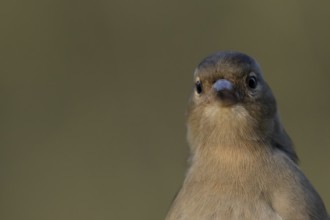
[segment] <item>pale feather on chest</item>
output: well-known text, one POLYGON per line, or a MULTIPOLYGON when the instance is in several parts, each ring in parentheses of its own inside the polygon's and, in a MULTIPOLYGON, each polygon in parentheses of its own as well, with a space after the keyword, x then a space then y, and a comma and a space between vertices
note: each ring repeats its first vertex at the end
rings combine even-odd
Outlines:
POLYGON ((224 219, 228 218, 233 219, 281 219, 273 209, 270 202, 270 190, 266 186, 268 185, 263 178, 268 174, 258 168, 263 162, 258 160, 257 158, 253 159, 243 156, 239 157, 240 162, 229 159, 231 157, 220 156, 215 152, 212 156, 208 155, 199 154, 199 158, 195 158, 197 162, 193 163, 188 172, 183 186, 178 196, 177 201, 181 207, 182 219, 224 219), (208 161, 204 163, 198 163, 203 161, 203 156, 208 157, 208 161), (227 160, 218 160, 225 157, 227 160))

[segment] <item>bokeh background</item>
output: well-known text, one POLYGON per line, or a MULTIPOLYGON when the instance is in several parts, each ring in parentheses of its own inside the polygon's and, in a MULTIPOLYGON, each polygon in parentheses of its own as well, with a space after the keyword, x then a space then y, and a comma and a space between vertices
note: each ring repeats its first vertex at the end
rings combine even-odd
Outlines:
POLYGON ((218 50, 240 50, 256 58, 263 68, 265 76, 277 97, 282 119, 296 146, 302 168, 322 197, 330 211, 330 86, 330 27, 329 1, 199 1, 103 0, 83 1, 65 0, 15 1, 3 0, 0 4, 0 115, 1 119, 0 172, 0 220, 89 220, 164 219, 167 210, 184 177, 188 152, 185 136, 185 109, 192 86, 192 72, 201 59, 218 50))

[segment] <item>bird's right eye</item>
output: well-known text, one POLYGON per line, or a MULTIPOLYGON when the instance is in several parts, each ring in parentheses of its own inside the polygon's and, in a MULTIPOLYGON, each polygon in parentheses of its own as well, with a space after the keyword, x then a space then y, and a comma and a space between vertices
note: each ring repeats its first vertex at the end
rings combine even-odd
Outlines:
POLYGON ((256 76, 249 76, 247 79, 247 86, 248 84, 249 88, 254 89, 256 88, 258 83, 257 84, 257 80, 256 76))
POLYGON ((196 92, 199 94, 201 94, 203 90, 202 82, 201 81, 197 81, 195 85, 196 87, 196 92))

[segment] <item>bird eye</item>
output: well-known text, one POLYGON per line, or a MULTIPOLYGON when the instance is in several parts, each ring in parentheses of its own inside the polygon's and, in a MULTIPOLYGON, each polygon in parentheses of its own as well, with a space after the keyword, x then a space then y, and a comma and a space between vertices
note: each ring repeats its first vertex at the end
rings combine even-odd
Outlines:
POLYGON ((202 86, 202 82, 201 81, 197 81, 195 85, 196 87, 196 92, 199 94, 201 94, 203 89, 202 86))
POLYGON ((249 76, 247 79, 247 85, 250 87, 248 88, 255 89, 257 86, 257 78, 254 76, 249 76))

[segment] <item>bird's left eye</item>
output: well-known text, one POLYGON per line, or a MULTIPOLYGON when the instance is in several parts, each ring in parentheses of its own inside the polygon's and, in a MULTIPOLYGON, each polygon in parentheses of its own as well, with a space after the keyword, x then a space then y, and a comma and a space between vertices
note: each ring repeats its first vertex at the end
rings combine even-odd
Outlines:
POLYGON ((254 89, 257 87, 258 81, 257 83, 257 78, 254 76, 249 76, 247 79, 247 86, 248 84, 249 88, 254 89))
POLYGON ((201 94, 203 89, 202 84, 202 82, 201 81, 197 81, 195 85, 196 87, 196 92, 199 94, 201 94))

